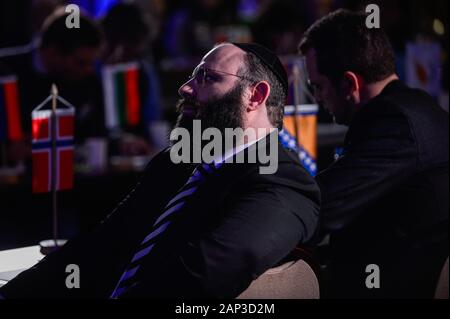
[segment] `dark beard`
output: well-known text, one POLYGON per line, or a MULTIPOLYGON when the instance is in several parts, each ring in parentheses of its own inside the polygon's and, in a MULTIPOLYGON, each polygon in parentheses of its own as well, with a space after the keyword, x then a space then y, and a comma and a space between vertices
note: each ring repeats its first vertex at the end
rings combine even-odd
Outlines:
POLYGON ((213 127, 219 129, 223 134, 226 128, 230 128, 234 129, 239 127, 243 128, 243 116, 242 95, 245 87, 238 83, 235 87, 221 97, 219 98, 213 99, 201 104, 194 100, 187 98, 179 100, 177 104, 177 110, 179 114, 175 127, 176 128, 180 127, 187 129, 191 134, 193 127, 193 120, 201 120, 202 131, 213 127), (195 110, 192 115, 187 115, 183 114, 183 110, 184 104, 192 106, 195 110))

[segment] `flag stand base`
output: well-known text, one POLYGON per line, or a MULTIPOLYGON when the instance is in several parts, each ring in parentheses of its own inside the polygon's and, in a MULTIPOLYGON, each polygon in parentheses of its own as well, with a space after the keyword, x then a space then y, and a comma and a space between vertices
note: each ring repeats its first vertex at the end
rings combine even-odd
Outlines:
POLYGON ((67 241, 66 239, 58 239, 57 238, 56 243, 54 239, 49 239, 47 240, 39 241, 40 251, 43 255, 47 255, 63 246, 67 241))

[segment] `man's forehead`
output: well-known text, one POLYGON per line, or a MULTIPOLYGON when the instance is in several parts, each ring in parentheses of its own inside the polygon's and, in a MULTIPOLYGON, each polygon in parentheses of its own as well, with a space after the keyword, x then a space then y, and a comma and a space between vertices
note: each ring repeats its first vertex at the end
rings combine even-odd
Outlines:
POLYGON ((225 71, 236 72, 243 63, 244 59, 245 52, 241 49, 231 44, 223 44, 219 45, 208 52, 203 58, 200 64, 205 64, 205 67, 222 70, 225 71))

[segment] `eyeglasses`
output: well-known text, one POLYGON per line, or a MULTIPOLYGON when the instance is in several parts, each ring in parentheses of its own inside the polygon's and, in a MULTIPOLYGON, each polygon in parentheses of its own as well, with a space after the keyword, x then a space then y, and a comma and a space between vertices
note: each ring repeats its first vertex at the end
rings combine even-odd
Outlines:
POLYGON ((209 83, 212 83, 218 80, 218 78, 217 74, 221 74, 225 75, 234 76, 251 82, 254 83, 255 81, 251 78, 218 70, 206 68, 203 67, 203 65, 199 65, 194 69, 193 73, 189 76, 189 80, 195 79, 200 85, 204 86, 209 83))

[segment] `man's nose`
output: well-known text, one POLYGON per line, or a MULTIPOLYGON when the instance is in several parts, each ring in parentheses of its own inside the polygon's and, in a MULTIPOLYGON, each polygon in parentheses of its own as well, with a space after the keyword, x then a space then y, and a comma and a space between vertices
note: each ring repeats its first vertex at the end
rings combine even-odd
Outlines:
POLYGON ((179 88, 178 93, 182 98, 191 97, 195 96, 194 95, 194 89, 192 84, 192 80, 190 80, 185 83, 179 88))

